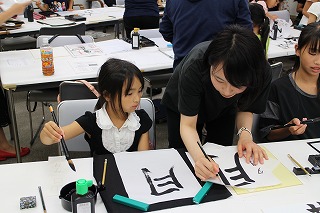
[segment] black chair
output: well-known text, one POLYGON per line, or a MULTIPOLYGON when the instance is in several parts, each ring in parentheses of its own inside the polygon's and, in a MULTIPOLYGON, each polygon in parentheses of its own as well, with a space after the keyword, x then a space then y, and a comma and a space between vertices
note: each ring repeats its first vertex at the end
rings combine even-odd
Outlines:
POLYGON ((75 34, 81 35, 85 35, 86 26, 84 23, 80 23, 82 24, 71 25, 60 27, 42 27, 39 32, 40 35, 58 35, 56 34, 63 35, 77 35, 75 34))
POLYGON ((270 65, 271 67, 272 77, 272 81, 276 80, 277 79, 282 76, 283 68, 283 64, 282 62, 278 62, 270 65))

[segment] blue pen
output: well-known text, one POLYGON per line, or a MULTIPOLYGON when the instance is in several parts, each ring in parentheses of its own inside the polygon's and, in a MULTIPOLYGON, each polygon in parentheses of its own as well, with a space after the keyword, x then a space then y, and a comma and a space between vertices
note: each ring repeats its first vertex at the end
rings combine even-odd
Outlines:
POLYGON ((200 203, 205 196, 206 196, 208 192, 211 188, 213 184, 212 182, 206 182, 196 195, 193 198, 193 202, 197 204, 201 204, 200 203))

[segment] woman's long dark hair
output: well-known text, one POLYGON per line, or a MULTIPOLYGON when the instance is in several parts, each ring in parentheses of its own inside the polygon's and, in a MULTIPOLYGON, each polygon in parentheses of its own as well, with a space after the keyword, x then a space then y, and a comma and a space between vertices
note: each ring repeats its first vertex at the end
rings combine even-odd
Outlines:
POLYGON ((109 103, 111 104, 111 108, 115 111, 118 116, 122 115, 123 116, 127 116, 125 112, 123 111, 121 99, 122 95, 122 89, 124 84, 126 83, 125 94, 128 94, 132 85, 134 77, 137 77, 142 85, 142 90, 144 87, 144 80, 141 72, 136 66, 131 63, 127 61, 122 60, 113 58, 108 60, 101 66, 99 74, 97 81, 98 81, 98 90, 101 95, 95 108, 96 110, 101 109, 104 103, 106 103, 105 97, 108 96, 110 99, 109 103), (116 109, 116 98, 119 105, 121 111, 119 115, 116 109))
POLYGON ((267 46, 267 42, 269 37, 270 27, 270 23, 269 19, 265 14, 265 12, 263 8, 260 4, 254 3, 250 3, 249 6, 250 11, 251 15, 251 19, 253 23, 253 26, 258 26, 259 28, 259 33, 261 37, 261 42, 263 46, 265 53, 266 55, 267 53, 267 49, 266 51, 267 46))
MULTIPOLYGON (((224 74, 228 82, 235 87, 247 86, 247 88, 243 94, 241 100, 238 104, 240 110, 244 110, 249 107, 258 96, 264 88, 264 85, 271 83, 271 73, 269 68, 268 68, 266 59, 261 42, 255 34, 250 30, 237 25, 231 25, 216 35, 210 44, 204 56, 204 61, 205 65, 215 68, 220 64, 223 64, 223 68, 224 74)), ((210 75, 210 68, 207 74, 210 75)))

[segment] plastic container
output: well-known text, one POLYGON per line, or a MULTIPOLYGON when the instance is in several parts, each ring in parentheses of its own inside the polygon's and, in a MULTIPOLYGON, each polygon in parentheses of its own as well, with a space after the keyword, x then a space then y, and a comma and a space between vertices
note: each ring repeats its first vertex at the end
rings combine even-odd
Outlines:
POLYGON ((28 21, 29 22, 33 22, 34 20, 33 14, 34 10, 34 9, 32 4, 31 4, 27 6, 26 10, 28 21))
POLYGON ((42 69, 43 75, 48 76, 50 76, 54 74, 54 69, 53 54, 53 50, 50 46, 48 42, 48 38, 44 38, 43 40, 43 44, 40 48, 41 57, 42 65, 42 69))
POLYGON ((72 212, 75 213, 95 213, 95 198, 94 200, 95 195, 93 192, 88 190, 88 187, 91 187, 93 184, 92 180, 79 179, 76 183, 76 192, 71 195, 72 212))

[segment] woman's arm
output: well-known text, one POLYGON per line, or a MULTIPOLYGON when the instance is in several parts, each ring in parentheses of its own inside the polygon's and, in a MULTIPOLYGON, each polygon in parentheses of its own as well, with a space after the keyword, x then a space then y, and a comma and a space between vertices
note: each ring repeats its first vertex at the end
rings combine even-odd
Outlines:
POLYGON ((74 0, 70 0, 69 2, 69 6, 68 11, 72 11, 73 9, 74 0))
POLYGON ((36 2, 36 6, 42 11, 48 11, 49 10, 49 6, 47 4, 43 4, 39 1, 41 0, 39 0, 36 2))
POLYGON ((138 151, 150 150, 149 139, 149 133, 147 130, 147 132, 141 135, 138 146, 138 151))
POLYGON ((209 162, 205 157, 197 143, 197 141, 201 141, 199 138, 196 128, 197 118, 197 116, 186 116, 181 114, 180 129, 180 131, 181 137, 189 153, 192 157, 195 162, 195 172, 196 176, 200 178, 201 180, 205 180, 209 178, 214 178, 218 172, 219 168, 217 164, 212 160, 209 162))
MULTIPOLYGON (((298 118, 294 118, 288 123, 290 124, 294 124, 297 126, 292 126, 292 127, 277 129, 269 131, 271 132, 267 135, 267 139, 270 141, 278 141, 288 137, 288 136, 293 135, 299 135, 304 133, 306 129, 307 125, 305 124, 301 124, 299 119, 298 118)), ((306 118, 302 119, 305 120, 306 120, 306 118)))
POLYGON ((308 18, 309 18, 309 13, 307 12, 310 7, 311 6, 313 2, 311 1, 306 1, 306 2, 303 8, 302 13, 302 14, 308 18))
MULTIPOLYGON (((27 6, 32 3, 30 2, 32 1, 26 1, 28 2, 20 3, 16 3, 12 5, 9 9, 1 13, 0 14, 0 24, 2 24, 13 16, 18 14, 22 14, 27 6)), ((1 5, 3 3, 1 2, 0 2, 1 5)))
POLYGON ((43 144, 48 145, 49 145, 60 142, 60 141, 62 137, 66 140, 73 138, 83 133, 84 133, 84 129, 75 121, 72 123, 66 126, 60 128, 55 122, 51 121, 48 121, 44 126, 40 134, 40 139, 43 144))
POLYGON ((246 157, 246 162, 249 163, 251 158, 253 158, 253 161, 255 165, 259 162, 262 164, 264 162, 264 158, 268 160, 268 157, 265 151, 253 141, 251 130, 253 119, 253 114, 250 112, 238 112, 236 118, 236 124, 238 129, 242 128, 243 127, 249 130, 249 131, 244 130, 239 134, 238 147, 238 153, 240 158, 244 156, 246 157), (247 151, 244 155, 243 151, 247 151))

